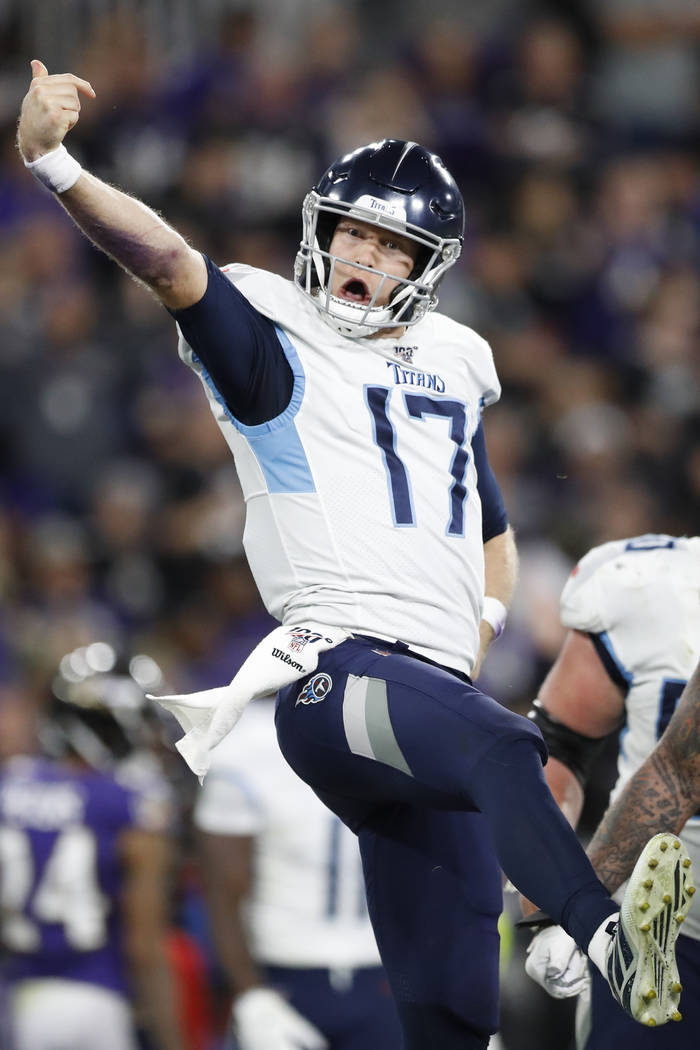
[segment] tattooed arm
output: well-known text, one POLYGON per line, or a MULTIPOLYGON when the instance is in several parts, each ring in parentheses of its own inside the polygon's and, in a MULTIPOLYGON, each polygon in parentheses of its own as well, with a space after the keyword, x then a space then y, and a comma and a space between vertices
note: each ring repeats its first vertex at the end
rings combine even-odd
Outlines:
POLYGON ((629 876, 645 842, 660 830, 680 831, 685 822, 700 807, 700 663, 683 692, 675 712, 659 743, 606 813, 588 848, 588 854, 599 877, 611 893, 629 876))

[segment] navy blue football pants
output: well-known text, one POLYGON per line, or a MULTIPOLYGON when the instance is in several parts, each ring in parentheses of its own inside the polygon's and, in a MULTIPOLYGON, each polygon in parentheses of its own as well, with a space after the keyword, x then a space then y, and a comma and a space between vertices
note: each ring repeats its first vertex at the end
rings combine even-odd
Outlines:
MULTIPOLYGON (((329 1050, 402 1050, 403 1043, 398 1016, 384 970, 378 965, 337 973, 325 968, 303 968, 268 966, 261 967, 265 983, 279 992, 305 1018, 317 1027, 327 1039, 329 1050)), ((224 1043, 224 1050, 232 1050, 238 1046, 232 1034, 230 1040, 224 1043)))
POLYGON ((293 769, 359 837, 371 920, 402 1023, 406 1050, 478 1050, 498 1026, 498 919, 501 909, 501 869, 527 897, 564 927, 584 949, 600 923, 617 908, 594 873, 574 833, 551 796, 541 769, 547 753, 538 728, 476 689, 466 677, 415 657, 404 644, 356 637, 321 655, 315 674, 280 691, 275 722, 281 750, 293 769))

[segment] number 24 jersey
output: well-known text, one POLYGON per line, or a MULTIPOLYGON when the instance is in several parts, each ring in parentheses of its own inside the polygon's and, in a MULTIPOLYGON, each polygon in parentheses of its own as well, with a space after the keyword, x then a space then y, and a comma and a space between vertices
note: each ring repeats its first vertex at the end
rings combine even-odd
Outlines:
POLYGON ((122 871, 119 839, 125 830, 141 827, 162 832, 170 817, 170 798, 167 786, 158 778, 138 774, 139 784, 137 791, 104 772, 75 772, 49 759, 19 756, 7 762, 0 776, 0 892, 2 911, 2 939, 6 952, 4 975, 9 982, 48 977, 87 981, 123 993, 127 990, 122 956, 119 905, 122 871))

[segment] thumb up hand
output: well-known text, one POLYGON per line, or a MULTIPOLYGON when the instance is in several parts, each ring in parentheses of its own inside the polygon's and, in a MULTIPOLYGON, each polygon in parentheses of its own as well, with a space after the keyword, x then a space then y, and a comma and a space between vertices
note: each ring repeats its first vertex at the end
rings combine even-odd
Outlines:
POLYGON ((18 129, 18 146, 25 161, 30 162, 58 148, 67 133, 78 122, 80 110, 80 94, 91 98, 95 98, 95 92, 88 82, 72 74, 50 75, 45 65, 37 58, 31 61, 32 80, 23 101, 18 129))
POLYGON ((41 77, 48 77, 48 71, 44 64, 39 59, 33 59, 30 63, 32 71, 32 77, 35 79, 41 77))

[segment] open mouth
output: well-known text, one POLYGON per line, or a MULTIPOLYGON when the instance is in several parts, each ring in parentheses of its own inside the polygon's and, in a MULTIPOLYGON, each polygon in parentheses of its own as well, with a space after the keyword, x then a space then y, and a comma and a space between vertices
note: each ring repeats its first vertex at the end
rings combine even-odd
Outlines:
POLYGON ((353 278, 345 282, 339 290, 338 296, 349 301, 364 304, 369 303, 371 298, 369 290, 366 284, 361 279, 353 278))

